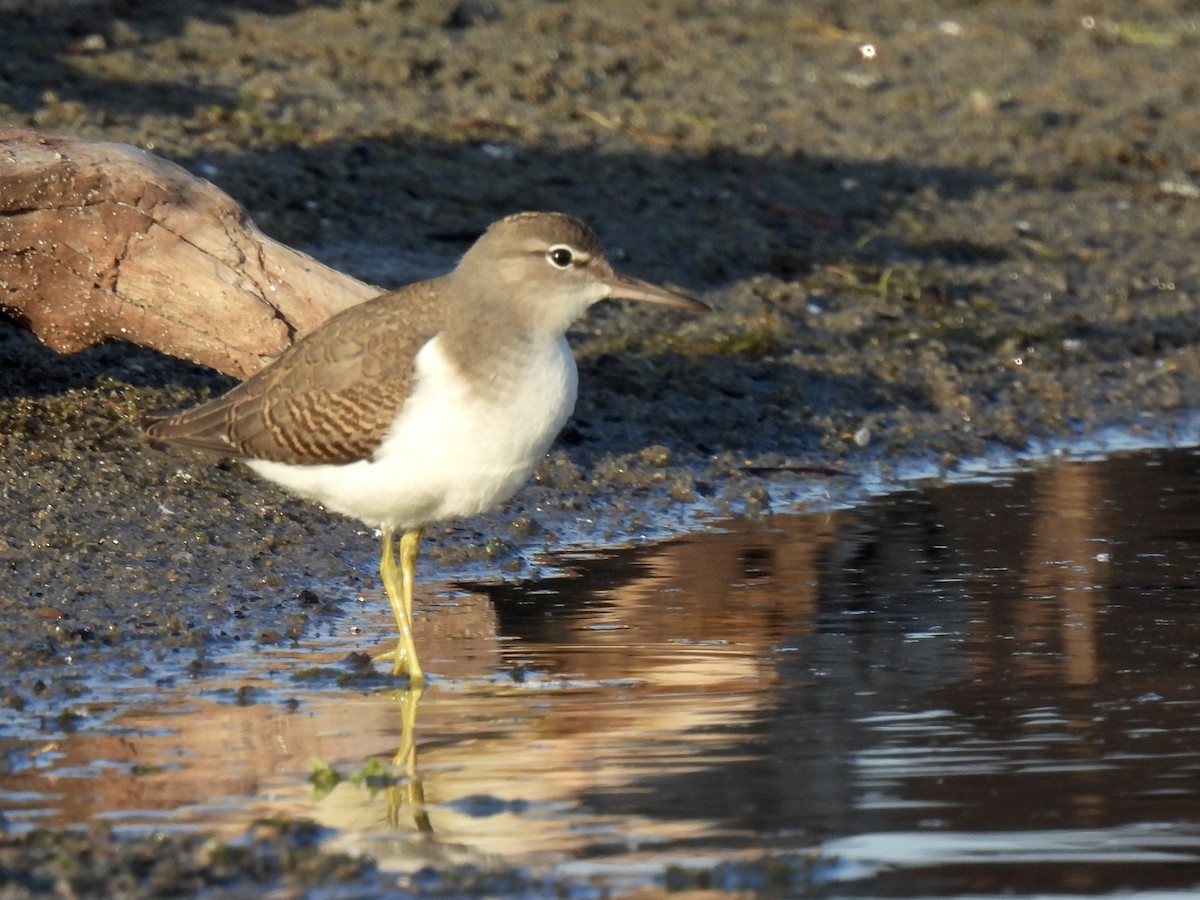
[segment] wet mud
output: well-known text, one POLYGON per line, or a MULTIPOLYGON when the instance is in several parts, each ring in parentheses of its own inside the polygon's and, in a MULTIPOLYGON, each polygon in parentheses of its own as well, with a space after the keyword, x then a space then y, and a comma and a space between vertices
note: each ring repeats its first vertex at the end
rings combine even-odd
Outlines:
MULTIPOLYGON (((623 270, 697 293, 716 310, 704 318, 612 306, 594 310, 572 333, 582 376, 578 411, 532 483, 502 511, 433 530, 419 574, 431 601, 448 579, 533 583, 552 569, 547 550, 636 542, 697 528, 703 517, 843 506, 911 471, 947 472, 1044 441, 1066 444, 1115 426, 1166 444, 1191 412, 1200 374, 1198 24, 1194 3, 1008 4, 551 3, 120 2, 0 4, 0 118, 7 123, 148 147, 215 182, 248 208, 264 230, 366 280, 390 286, 446 269, 490 220, 522 208, 558 208, 590 220, 623 270)), ((258 483, 238 465, 146 446, 138 421, 226 389, 228 379, 119 343, 60 358, 8 319, 0 321, 0 642, 0 704, 53 722, 117 690, 209 684, 222 654, 284 651, 307 637, 337 635, 368 651, 379 637, 357 623, 381 606, 372 534, 258 483)))

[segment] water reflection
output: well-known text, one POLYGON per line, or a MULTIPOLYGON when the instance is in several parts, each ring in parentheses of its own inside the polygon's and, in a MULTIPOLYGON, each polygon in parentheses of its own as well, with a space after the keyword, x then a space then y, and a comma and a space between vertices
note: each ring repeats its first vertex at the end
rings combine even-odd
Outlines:
MULTIPOLYGON (((9 823, 79 822, 103 815, 124 824, 242 826, 255 814, 314 817, 337 830, 337 839, 401 868, 428 862, 508 860, 614 866, 818 848, 862 863, 873 896, 1171 888, 1200 886, 1200 540, 1200 468, 1191 452, 1175 451, 1043 466, 992 484, 957 484, 886 496, 854 510, 744 522, 663 545, 564 562, 568 575, 535 585, 477 587, 427 598, 417 627, 436 681, 424 695, 338 680, 340 658, 362 638, 331 634, 300 648, 265 654, 265 662, 227 661, 218 676, 121 710, 103 723, 43 742, 9 744, 10 771, 0 778, 9 823), (342 782, 317 800, 307 779, 313 756, 349 774, 378 759, 388 778, 342 782), (310 681, 287 674, 317 666, 310 681)), ((387 634, 386 604, 362 627, 387 634)))

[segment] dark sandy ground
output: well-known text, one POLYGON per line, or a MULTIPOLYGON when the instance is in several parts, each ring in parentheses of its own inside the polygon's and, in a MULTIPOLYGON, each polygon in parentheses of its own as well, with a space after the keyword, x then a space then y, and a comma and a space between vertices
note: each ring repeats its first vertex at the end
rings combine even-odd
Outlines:
MULTIPOLYGON (((861 475, 914 459, 951 470, 961 459, 1115 424, 1160 435, 1193 409, 1200 372, 1200 8, 1193 2, 936 3, 512 2, 144 2, 0 4, 0 122, 149 147, 214 181, 249 208, 264 230, 366 280, 393 285, 446 268, 490 220, 523 208, 563 209, 592 221, 622 269, 701 294, 717 311, 698 320, 646 309, 596 309, 573 335, 581 367, 581 404, 535 484, 497 514, 434 531, 422 577, 535 575, 534 552, 584 541, 612 543, 687 527, 696 511, 759 513, 793 503, 852 498, 861 475)), ((7 319, 0 323, 0 699, 9 709, 59 711, 111 672, 137 679, 177 669, 203 675, 206 647, 300 636, 316 617, 344 615, 374 582, 375 542, 365 529, 284 497, 236 466, 146 447, 136 424, 148 412, 189 404, 230 382, 183 363, 120 344, 59 358, 7 319)))

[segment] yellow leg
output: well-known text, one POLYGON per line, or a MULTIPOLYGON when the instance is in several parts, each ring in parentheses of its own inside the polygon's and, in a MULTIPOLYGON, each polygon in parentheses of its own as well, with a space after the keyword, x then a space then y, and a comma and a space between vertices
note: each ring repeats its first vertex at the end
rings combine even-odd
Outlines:
POLYGON ((400 540, 400 566, 396 566, 394 532, 392 528, 383 528, 380 571, 382 581, 393 610, 399 632, 399 638, 395 652, 377 658, 384 659, 390 657, 393 661, 393 675, 407 674, 412 685, 419 686, 424 682, 424 676, 418 661, 413 633, 413 593, 416 563, 421 535, 421 528, 416 528, 405 531, 400 540))

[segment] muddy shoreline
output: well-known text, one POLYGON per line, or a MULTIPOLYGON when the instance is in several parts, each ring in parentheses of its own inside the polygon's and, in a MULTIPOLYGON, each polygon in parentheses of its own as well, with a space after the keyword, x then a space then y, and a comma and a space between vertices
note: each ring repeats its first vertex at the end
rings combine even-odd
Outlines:
MULTIPOLYGON (((902 462, 953 472, 964 461, 1113 427, 1160 435, 1191 414, 1200 378, 1200 135, 1197 9, 1185 1, 1126 4, 847 4, 798 10, 785 3, 693 4, 423 3, 305 4, 280 1, 24 5, 0 8, 0 121, 151 148, 217 184, 248 207, 263 230, 365 280, 391 286, 447 268, 488 221, 522 208, 558 208, 590 220, 623 270, 695 292, 716 309, 704 318, 612 306, 594 311, 573 333, 581 382, 578 410, 536 478, 505 510, 434 531, 420 575, 431 591, 443 580, 536 577, 544 550, 624 542, 697 527, 696 512, 758 515, 790 506, 845 501, 902 462)), ((0 606, 4 614, 1 703, 54 720, 107 678, 203 677, 208 653, 239 642, 273 644, 352 619, 360 597, 375 597, 374 538, 364 529, 279 494, 237 466, 147 447, 136 424, 146 414, 189 404, 231 384, 219 375, 130 346, 111 345, 60 358, 10 320, 0 320, 0 606)))

